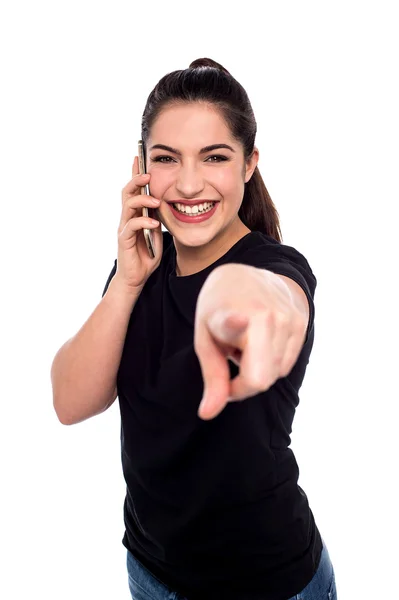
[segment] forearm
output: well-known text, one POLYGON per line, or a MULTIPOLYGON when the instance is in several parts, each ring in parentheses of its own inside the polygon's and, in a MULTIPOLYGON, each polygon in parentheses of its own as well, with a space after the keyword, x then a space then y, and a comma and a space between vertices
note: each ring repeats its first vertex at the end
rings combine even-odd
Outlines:
POLYGON ((94 311, 78 332, 59 349, 52 363, 51 376, 53 391, 53 404, 59 420, 64 424, 72 424, 77 423, 102 412, 108 407, 115 397, 116 380, 130 316, 140 294, 134 295, 126 293, 115 276, 111 281, 106 293, 94 311))

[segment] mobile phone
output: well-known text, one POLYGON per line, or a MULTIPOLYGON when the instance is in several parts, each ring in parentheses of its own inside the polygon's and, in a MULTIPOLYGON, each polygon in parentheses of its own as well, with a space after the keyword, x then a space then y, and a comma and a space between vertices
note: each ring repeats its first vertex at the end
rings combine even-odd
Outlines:
MULTIPOLYGON (((146 244, 150 258, 155 258, 156 253, 155 250, 155 243, 153 230, 148 229, 144 227, 143 231, 146 244)), ((143 141, 139 139, 138 144, 138 153, 139 173, 142 174, 146 173, 146 169, 144 147, 143 141)), ((141 194, 150 195, 149 190, 148 184, 147 184, 141 188, 141 194)), ((153 216, 149 214, 149 209, 146 207, 142 207, 142 215, 146 217, 153 216)))

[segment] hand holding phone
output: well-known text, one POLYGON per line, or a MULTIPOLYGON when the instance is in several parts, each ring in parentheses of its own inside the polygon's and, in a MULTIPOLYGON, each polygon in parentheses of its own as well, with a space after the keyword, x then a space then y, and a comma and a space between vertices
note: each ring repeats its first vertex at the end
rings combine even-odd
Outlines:
POLYGON ((132 178, 122 190, 122 212, 118 232, 118 246, 117 269, 115 277, 120 283, 121 289, 134 294, 140 293, 145 283, 154 270, 159 266, 163 251, 163 238, 160 221, 154 221, 149 217, 143 215, 144 209, 151 209, 156 210, 160 204, 159 200, 149 195, 143 193, 150 180, 150 174, 140 174, 138 157, 136 156, 133 163, 132 178), (155 257, 150 256, 146 238, 142 233, 147 229, 150 233, 155 257))

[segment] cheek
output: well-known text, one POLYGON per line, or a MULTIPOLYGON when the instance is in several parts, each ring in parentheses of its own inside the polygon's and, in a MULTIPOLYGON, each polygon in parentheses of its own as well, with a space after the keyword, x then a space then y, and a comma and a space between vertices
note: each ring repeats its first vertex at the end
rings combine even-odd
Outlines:
POLYGON ((220 171, 214 179, 213 181, 214 187, 218 189, 221 194, 226 197, 235 197, 233 196, 241 197, 242 193, 243 185, 243 181, 240 174, 234 171, 229 171, 220 171))
POLYGON ((161 199, 166 192, 173 183, 174 179, 171 175, 165 172, 160 172, 148 171, 151 173, 150 190, 150 194, 155 197, 161 199))

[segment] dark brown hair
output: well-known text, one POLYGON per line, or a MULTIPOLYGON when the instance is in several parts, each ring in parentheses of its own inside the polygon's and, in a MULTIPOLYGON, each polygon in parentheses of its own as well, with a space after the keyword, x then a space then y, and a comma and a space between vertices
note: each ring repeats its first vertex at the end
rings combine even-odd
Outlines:
MULTIPOLYGON (((141 136, 145 147, 153 124, 163 109, 168 105, 184 102, 206 102, 215 106, 223 116, 234 138, 242 145, 246 162, 253 153, 257 126, 252 107, 245 89, 241 85, 223 66, 209 58, 201 58, 192 62, 188 69, 174 71, 161 78, 148 97, 142 118, 142 129, 141 136)), ((264 183, 257 166, 251 178, 245 185, 243 201, 238 214, 243 223, 252 231, 262 231, 281 243, 282 239, 278 213, 264 183)))

